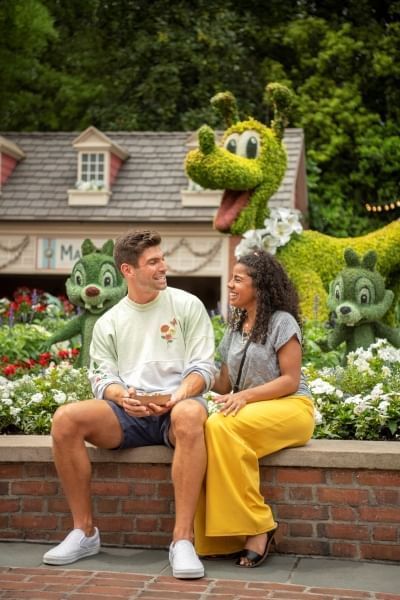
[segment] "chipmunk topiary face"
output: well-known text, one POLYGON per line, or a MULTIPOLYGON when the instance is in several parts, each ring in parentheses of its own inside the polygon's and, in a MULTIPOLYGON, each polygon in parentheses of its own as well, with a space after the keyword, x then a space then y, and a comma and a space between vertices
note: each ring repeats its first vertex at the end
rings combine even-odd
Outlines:
POLYGON ((347 249, 344 254, 345 260, 347 265, 330 285, 328 305, 338 323, 349 326, 354 326, 360 323, 367 323, 380 320, 390 308, 394 295, 391 290, 386 290, 384 279, 374 268, 378 257, 374 251, 368 252, 361 261, 353 250, 347 249))
POLYGON ((66 293, 71 303, 84 309, 91 314, 99 316, 123 297, 126 292, 126 286, 122 276, 115 264, 113 257, 113 240, 106 242, 101 249, 97 250, 91 241, 87 239, 82 243, 82 257, 75 263, 71 275, 66 282, 66 293))
POLYGON ((385 338, 396 347, 400 346, 400 331, 380 322, 391 306, 394 296, 393 291, 386 289, 384 279, 381 274, 374 270, 378 255, 373 251, 368 251, 361 260, 353 249, 347 248, 344 253, 346 266, 330 284, 328 300, 328 304, 334 323, 334 328, 328 339, 328 343, 331 348, 335 348, 342 342, 346 343, 345 355, 361 347, 366 349, 379 338, 385 338))
POLYGON ((67 322, 65 326, 50 337, 47 343, 48 347, 57 342, 71 339, 80 334, 82 342, 80 355, 76 366, 89 366, 90 359, 89 354, 93 328, 98 318, 126 295, 126 283, 114 262, 113 253, 114 244, 113 240, 109 240, 98 250, 90 239, 85 239, 81 247, 81 257, 74 265, 71 275, 66 282, 66 291, 69 301, 73 304, 84 309, 81 314, 67 322))

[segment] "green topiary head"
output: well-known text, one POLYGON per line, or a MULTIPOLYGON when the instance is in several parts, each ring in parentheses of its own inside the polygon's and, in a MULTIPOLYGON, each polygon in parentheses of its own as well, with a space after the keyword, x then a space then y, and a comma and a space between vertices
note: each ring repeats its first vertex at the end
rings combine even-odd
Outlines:
POLYGON ((375 251, 368 251, 361 260, 353 249, 347 248, 344 253, 346 266, 330 284, 328 300, 328 307, 334 313, 334 317, 337 323, 345 326, 352 327, 362 324, 376 322, 382 319, 389 309, 392 303, 394 295, 391 290, 386 290, 384 278, 375 269, 377 255, 375 251))
POLYGON ((282 144, 282 137, 287 115, 291 102, 291 94, 288 89, 278 84, 270 84, 267 89, 274 112, 274 119, 269 127, 251 118, 239 122, 235 99, 230 92, 218 93, 212 100, 213 105, 224 115, 228 126, 219 145, 216 144, 214 131, 206 125, 199 130, 199 149, 188 153, 185 165, 188 176, 195 182, 207 189, 223 189, 224 193, 214 223, 215 229, 226 233, 241 234, 250 229, 255 229, 263 226, 264 220, 268 215, 268 200, 278 189, 285 173, 287 161, 286 152, 282 144))
POLYGON ((69 301, 77 306, 84 308, 87 313, 99 316, 122 298, 126 293, 126 284, 113 259, 114 242, 109 240, 98 250, 90 239, 85 239, 81 247, 81 258, 75 263, 71 275, 66 282, 66 291, 69 301))

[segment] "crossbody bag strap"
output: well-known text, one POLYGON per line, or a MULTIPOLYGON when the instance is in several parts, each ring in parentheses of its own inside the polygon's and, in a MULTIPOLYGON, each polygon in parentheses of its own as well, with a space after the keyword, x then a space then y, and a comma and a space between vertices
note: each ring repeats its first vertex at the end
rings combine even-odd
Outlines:
POLYGON ((234 393, 238 391, 239 391, 239 386, 243 367, 246 356, 247 350, 250 343, 250 339, 248 339, 245 346, 243 350, 243 353, 240 364, 236 381, 233 387, 233 391, 234 393))

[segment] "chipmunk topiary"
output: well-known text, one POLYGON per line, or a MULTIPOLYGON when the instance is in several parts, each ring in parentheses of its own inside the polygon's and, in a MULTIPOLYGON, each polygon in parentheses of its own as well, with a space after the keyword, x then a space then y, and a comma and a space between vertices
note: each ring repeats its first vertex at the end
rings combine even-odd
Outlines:
POLYGON ((344 341, 346 345, 345 355, 361 347, 366 349, 379 338, 386 338, 393 346, 400 347, 400 330, 392 328, 381 322, 393 302, 394 295, 392 291, 385 288, 385 281, 381 274, 375 270, 378 255, 373 251, 369 251, 360 259, 354 250, 347 248, 344 253, 346 266, 330 284, 328 304, 334 323, 334 328, 328 339, 328 344, 331 348, 335 348, 344 341))
POLYGON ((47 342, 49 346, 60 341, 68 340, 80 334, 82 339, 81 351, 78 361, 78 366, 89 366, 89 351, 94 325, 98 318, 126 294, 126 283, 114 262, 113 255, 114 241, 109 239, 99 250, 95 247, 91 240, 85 239, 81 247, 81 258, 75 263, 71 275, 66 282, 66 294, 71 303, 83 309, 83 313, 72 319, 60 330, 55 333, 47 342))

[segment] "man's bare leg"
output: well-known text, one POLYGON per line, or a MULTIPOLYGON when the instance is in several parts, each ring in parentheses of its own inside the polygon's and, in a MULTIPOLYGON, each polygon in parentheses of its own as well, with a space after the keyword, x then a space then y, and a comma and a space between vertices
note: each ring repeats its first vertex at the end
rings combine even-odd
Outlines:
POLYGON ((120 445, 122 433, 120 425, 113 411, 106 402, 99 400, 89 400, 61 406, 54 415, 52 430, 54 462, 73 517, 74 528, 82 529, 88 537, 93 534, 92 504, 90 491, 91 471, 91 465, 85 444, 85 440, 101 448, 114 448, 120 445))
POLYGON ((193 541, 193 522, 201 487, 206 470, 207 458, 204 434, 204 426, 207 416, 205 408, 195 400, 186 400, 178 403, 171 411, 171 423, 170 438, 175 447, 172 468, 172 479, 174 487, 175 503, 175 524, 173 534, 173 542, 184 539, 193 541))

